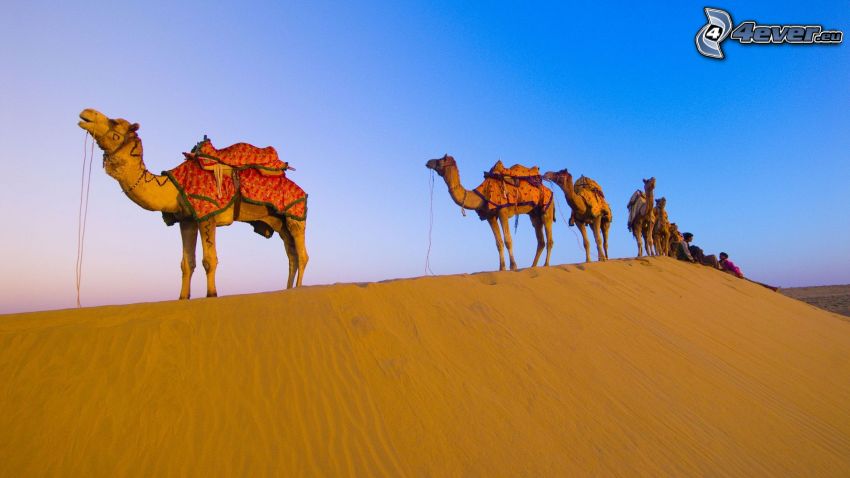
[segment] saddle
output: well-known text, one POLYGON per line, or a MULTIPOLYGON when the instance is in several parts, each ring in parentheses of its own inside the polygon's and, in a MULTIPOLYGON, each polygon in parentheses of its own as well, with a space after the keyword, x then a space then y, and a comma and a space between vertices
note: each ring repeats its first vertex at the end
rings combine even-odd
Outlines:
POLYGON ((274 147, 269 146, 264 148, 257 147, 247 143, 237 143, 222 149, 216 149, 209 138, 204 135, 204 139, 195 145, 190 153, 183 153, 186 159, 193 159, 197 160, 202 169, 215 172, 218 176, 221 172, 229 172, 234 169, 239 170, 250 168, 256 168, 263 176, 278 176, 285 173, 286 169, 291 169, 287 163, 279 159, 278 154, 274 147))
POLYGON ((590 178, 582 176, 575 182, 575 189, 578 190, 582 189, 591 191, 601 199, 604 199, 604 194, 600 185, 595 181, 590 178))
POLYGON ((516 164, 507 169, 500 159, 489 171, 484 173, 485 178, 501 180, 513 186, 519 186, 521 181, 525 181, 536 187, 542 186, 542 178, 539 171, 539 167, 536 166, 529 168, 519 164, 516 164))
POLYGON ((635 219, 638 214, 644 214, 647 204, 645 194, 642 190, 636 190, 632 195, 628 203, 627 207, 629 211, 629 218, 627 224, 628 231, 631 231, 635 219))
MULTIPOLYGON (((241 201, 267 206, 273 214, 299 220, 305 220, 307 194, 286 176, 285 171, 292 168, 285 162, 280 160, 274 147, 259 148, 246 143, 237 143, 221 150, 215 149, 207 136, 188 153, 184 153, 186 160, 176 168, 164 172, 180 191, 183 205, 187 207, 195 219, 201 221, 220 213, 232 205, 238 209, 241 201)), ((164 214, 163 218, 169 226, 175 219, 164 214)))

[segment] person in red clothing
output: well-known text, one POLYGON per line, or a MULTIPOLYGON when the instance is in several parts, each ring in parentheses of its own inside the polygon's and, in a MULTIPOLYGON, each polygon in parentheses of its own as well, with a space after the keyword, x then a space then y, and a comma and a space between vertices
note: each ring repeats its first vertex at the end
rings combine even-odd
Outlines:
POLYGON ((740 269, 732 261, 728 259, 728 254, 722 251, 719 255, 720 260, 719 265, 720 269, 726 272, 734 275, 740 278, 744 278, 743 274, 740 269))

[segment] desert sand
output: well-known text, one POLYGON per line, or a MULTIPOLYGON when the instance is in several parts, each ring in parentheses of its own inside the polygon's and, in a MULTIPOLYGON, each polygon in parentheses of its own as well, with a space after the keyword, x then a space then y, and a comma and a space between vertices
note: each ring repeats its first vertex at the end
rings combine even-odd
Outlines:
POLYGON ((850 320, 720 272, 665 257, 372 283, 317 286, 274 293, 0 316, 0 476, 244 476, 267 475, 290 476, 850 476, 850 320))
POLYGON ((784 288, 779 291, 787 296, 795 298, 817 307, 846 316, 850 316, 850 285, 830 285, 826 286, 818 286, 806 287, 784 288))

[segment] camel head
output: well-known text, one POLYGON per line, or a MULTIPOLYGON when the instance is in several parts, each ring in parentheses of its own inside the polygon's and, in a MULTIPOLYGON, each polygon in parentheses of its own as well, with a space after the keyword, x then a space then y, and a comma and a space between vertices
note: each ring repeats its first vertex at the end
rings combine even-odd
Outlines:
POLYGON ((98 111, 93 109, 86 109, 81 112, 79 116, 81 120, 78 124, 81 128, 89 132, 103 151, 109 153, 114 152, 122 146, 132 137, 136 137, 136 131, 140 128, 138 123, 132 124, 123 119, 111 119, 98 111))
POLYGON ((567 169, 563 169, 555 172, 550 171, 543 173, 543 179, 553 182, 557 184, 566 184, 572 182, 572 176, 567 169))
POLYGON ((643 180, 645 191, 654 190, 656 181, 654 177, 649 178, 651 179, 643 179, 643 180))
MULTIPOLYGON (((138 138, 136 131, 140 128, 138 123, 131 123, 123 119, 112 119, 94 109, 84 109, 79 116, 81 120, 78 124, 81 128, 89 132, 105 154, 103 164, 108 174, 113 176, 123 165, 122 159, 113 154, 129 142, 138 138)), ((137 148, 133 150, 140 155, 140 145, 137 141, 137 148)))
POLYGON ((666 205, 666 198, 662 197, 655 200, 656 204, 659 208, 664 209, 666 205))
POLYGON ((456 162, 454 158, 446 153, 442 158, 429 160, 426 164, 426 168, 436 171, 442 178, 449 167, 456 167, 456 162))

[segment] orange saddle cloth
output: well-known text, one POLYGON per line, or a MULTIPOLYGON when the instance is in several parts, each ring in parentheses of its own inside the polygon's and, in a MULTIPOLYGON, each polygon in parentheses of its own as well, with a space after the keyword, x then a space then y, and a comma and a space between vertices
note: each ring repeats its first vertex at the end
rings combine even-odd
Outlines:
POLYGON ((491 168, 489 172, 485 173, 485 177, 503 180, 514 186, 519 186, 521 181, 526 181, 537 187, 542 185, 542 178, 539 171, 539 167, 535 166, 530 168, 519 164, 516 164, 507 169, 499 159, 496 164, 491 168))
MULTIPOLYGON (((525 206, 537 207, 545 211, 552 205, 552 191, 541 183, 538 167, 528 168, 520 165, 516 165, 510 168, 504 168, 500 160, 490 171, 484 173, 485 180, 473 192, 483 199, 487 206, 486 211, 493 211, 506 207, 525 206)), ((478 211, 480 219, 485 220, 488 215, 485 211, 478 211)))
POLYGON ((599 198, 604 199, 604 195, 603 191, 601 187, 597 182, 592 179, 582 175, 575 183, 575 189, 581 189, 588 190, 596 194, 599 198))

